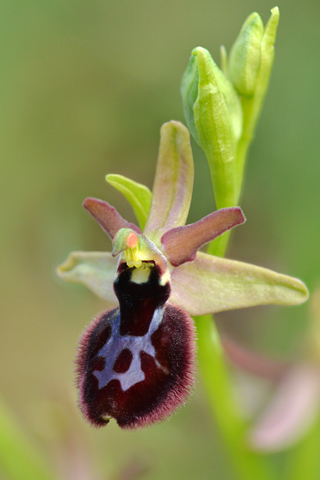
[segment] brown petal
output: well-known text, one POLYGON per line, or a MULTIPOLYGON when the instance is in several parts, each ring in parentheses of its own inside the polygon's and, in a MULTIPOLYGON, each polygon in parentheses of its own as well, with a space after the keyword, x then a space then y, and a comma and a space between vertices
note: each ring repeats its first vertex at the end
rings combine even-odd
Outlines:
POLYGON ((210 214, 198 221, 192 224, 171 229, 162 236, 161 241, 164 251, 171 264, 176 267, 186 262, 194 260, 197 250, 202 246, 234 227, 245 222, 245 218, 240 207, 233 207, 231 208, 224 208, 210 214))
POLYGON ((89 197, 84 201, 83 206, 95 219, 112 240, 118 231, 122 228, 130 228, 134 230, 138 233, 142 233, 141 232, 138 227, 133 224, 126 221, 117 211, 117 210, 106 202, 98 199, 89 197))

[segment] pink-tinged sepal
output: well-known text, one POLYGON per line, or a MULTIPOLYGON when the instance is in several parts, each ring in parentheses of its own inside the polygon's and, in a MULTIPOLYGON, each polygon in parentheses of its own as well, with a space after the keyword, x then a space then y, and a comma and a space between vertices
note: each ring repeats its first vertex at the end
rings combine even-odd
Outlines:
POLYGON ((197 250, 207 243, 238 225, 242 224, 246 220, 240 207, 233 207, 229 208, 222 208, 208 215, 195 223, 171 229, 162 236, 161 241, 164 252, 172 265, 176 267, 184 263, 195 259, 197 250))
POLYGON ((308 300, 308 291, 304 283, 295 278, 280 274, 267 269, 242 262, 212 256, 199 251, 194 261, 183 264, 171 271, 171 285, 172 289, 170 300, 174 303, 182 306, 191 315, 202 315, 240 308, 250 307, 260 305, 298 305, 308 300))
POLYGON ((107 233, 112 241, 116 234, 121 228, 129 228, 134 230, 138 233, 141 233, 140 229, 135 225, 126 221, 117 211, 116 209, 106 202, 95 198, 90 197, 85 200, 83 204, 84 208, 88 211, 99 224, 103 230, 107 233))
POLYGON ((144 234, 157 244, 159 244, 161 236, 169 229, 185 224, 188 214, 192 196, 194 173, 194 167, 189 133, 186 127, 178 121, 170 121, 162 126, 160 134, 161 136, 158 160, 152 195, 152 202, 148 217, 144 231, 144 234))

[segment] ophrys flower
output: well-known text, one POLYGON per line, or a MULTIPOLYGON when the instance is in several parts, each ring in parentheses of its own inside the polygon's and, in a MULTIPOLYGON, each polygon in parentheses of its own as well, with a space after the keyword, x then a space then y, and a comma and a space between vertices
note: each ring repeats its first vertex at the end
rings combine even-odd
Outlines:
POLYGON ((59 269, 60 276, 69 281, 82 283, 117 307, 103 313, 87 328, 82 337, 77 361, 81 408, 86 418, 96 425, 105 425, 112 417, 124 428, 141 427, 165 418, 184 402, 193 384, 195 364, 195 339, 193 322, 190 315, 198 315, 263 304, 299 304, 307 298, 307 290, 303 283, 296 279, 275 273, 269 270, 240 262, 214 257, 197 250, 202 246, 245 220, 240 207, 221 209, 190 225, 185 225, 190 207, 193 184, 193 162, 188 130, 181 123, 172 121, 162 126, 160 148, 152 197, 146 188, 127 179, 119 180, 131 195, 126 195, 139 215, 140 225, 146 223, 142 234, 139 228, 129 223, 108 203, 92 198, 86 200, 83 204, 113 241, 113 253, 73 253, 59 269))

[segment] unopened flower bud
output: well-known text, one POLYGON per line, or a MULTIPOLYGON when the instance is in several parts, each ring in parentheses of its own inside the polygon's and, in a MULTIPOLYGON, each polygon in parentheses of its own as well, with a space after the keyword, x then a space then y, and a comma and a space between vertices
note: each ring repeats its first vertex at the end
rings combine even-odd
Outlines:
POLYGON ((239 93, 244 96, 250 96, 254 94, 260 64, 261 50, 261 44, 264 33, 264 27, 260 16, 256 13, 252 13, 247 19, 243 25, 239 34, 230 52, 228 72, 229 76, 239 93))
POLYGON ((181 90, 186 119, 191 133, 204 152, 208 161, 212 179, 217 207, 224 206, 230 206, 235 204, 236 181, 235 153, 237 144, 242 132, 242 110, 239 97, 230 81, 225 76, 223 72, 219 69, 206 49, 197 47, 193 52, 188 66, 183 78, 181 90))

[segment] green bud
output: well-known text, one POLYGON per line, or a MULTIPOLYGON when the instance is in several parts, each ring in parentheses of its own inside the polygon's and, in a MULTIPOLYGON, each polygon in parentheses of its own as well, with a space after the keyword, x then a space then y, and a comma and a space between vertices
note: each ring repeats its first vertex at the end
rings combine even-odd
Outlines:
POLYGON ((261 44, 264 33, 264 28, 263 23, 260 17, 257 13, 252 13, 247 19, 243 25, 239 34, 230 52, 228 72, 230 78, 240 94, 246 96, 251 96, 254 92, 260 64, 261 48, 261 44))
POLYGON ((185 114, 189 129, 196 141, 200 144, 197 128, 199 129, 199 123, 194 115, 194 109, 196 102, 201 103, 201 96, 208 94, 215 102, 219 108, 220 112, 214 112, 215 116, 222 115, 227 127, 230 127, 234 139, 238 140, 241 134, 242 126, 242 118, 241 105, 237 94, 234 89, 232 84, 218 67, 212 58, 208 50, 201 47, 197 47, 192 52, 189 63, 182 80, 181 90, 185 114), (207 92, 199 91, 199 85, 209 91, 207 92))
POLYGON ((208 161, 212 179, 217 207, 218 208, 234 205, 236 188, 235 181, 235 155, 237 143, 242 133, 242 110, 239 98, 231 83, 217 66, 206 49, 199 47, 192 51, 192 55, 188 66, 183 78, 181 90, 185 114, 188 126, 195 140, 203 150, 208 161))
MULTIPOLYGON (((246 158, 249 147, 254 135, 268 87, 274 59, 274 47, 279 19, 279 9, 276 7, 271 10, 271 16, 268 21, 264 30, 260 45, 260 55, 259 66, 255 80, 254 90, 250 96, 243 95, 241 99, 243 111, 243 130, 241 139, 238 143, 237 156, 237 173, 239 189, 238 199, 240 195, 246 158)), ((249 63, 243 62, 244 68, 247 69, 247 73, 243 75, 243 79, 246 76, 249 82, 253 82, 253 65, 254 63, 252 59, 252 64, 250 68, 249 63)), ((245 23, 242 31, 244 31, 252 25, 253 19, 257 22, 257 14, 252 14, 245 23)), ((241 33, 233 48, 240 50, 240 47, 235 47, 241 35, 241 33)), ((231 58, 228 69, 230 74, 231 58)), ((238 69, 240 64, 238 61, 238 69)))
POLYGON ((274 7, 271 11, 271 16, 268 21, 266 25, 263 37, 261 44, 261 58, 258 79, 266 90, 271 72, 273 64, 274 58, 274 48, 279 20, 280 15, 278 7, 274 7), (264 76, 264 82, 262 81, 264 76))
POLYGON ((237 90, 242 96, 249 97, 253 96, 258 91, 260 95, 266 91, 272 67, 274 56, 274 47, 279 19, 279 9, 276 7, 271 10, 271 16, 265 28, 260 17, 257 13, 252 13, 246 20, 241 29, 240 33, 231 49, 228 63, 225 68, 230 79, 233 83, 237 90), (264 92, 260 92, 263 87, 264 92))

